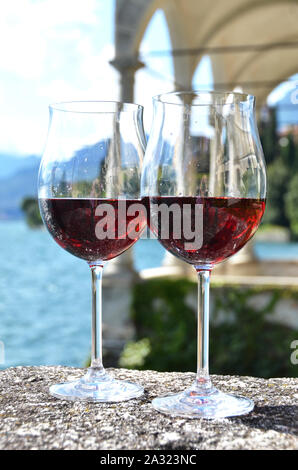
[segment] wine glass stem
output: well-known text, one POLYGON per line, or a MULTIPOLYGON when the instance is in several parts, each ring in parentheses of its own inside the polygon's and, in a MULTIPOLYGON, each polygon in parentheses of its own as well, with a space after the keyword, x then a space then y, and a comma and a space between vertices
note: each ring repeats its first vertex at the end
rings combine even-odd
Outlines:
POLYGON ((91 273, 92 279, 92 341, 91 352, 91 368, 95 369, 99 372, 104 370, 102 360, 102 279, 103 265, 94 265, 90 264, 91 273))
POLYGON ((210 271, 206 270, 197 269, 198 277, 198 320, 197 343, 197 368, 196 385, 200 388, 211 388, 211 381, 209 375, 209 293, 210 271))

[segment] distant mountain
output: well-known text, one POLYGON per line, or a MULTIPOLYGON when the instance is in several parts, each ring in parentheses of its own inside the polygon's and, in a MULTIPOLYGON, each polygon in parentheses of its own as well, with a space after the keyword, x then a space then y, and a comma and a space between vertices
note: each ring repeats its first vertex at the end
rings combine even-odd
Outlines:
POLYGON ((0 154, 0 219, 10 219, 19 218, 23 216, 20 206, 22 199, 26 196, 37 196, 37 180, 40 158, 36 156, 20 157, 16 157, 3 154, 0 154))
POLYGON ((0 179, 6 178, 14 174, 20 170, 34 167, 40 163, 40 157, 32 155, 25 157, 19 157, 3 153, 0 153, 0 179))
MULTIPOLYGON (((40 163, 40 158, 36 156, 31 156, 20 158, 0 153, 0 220, 19 218, 24 216, 20 207, 24 197, 37 197, 37 187, 38 171, 40 163)), ((80 184, 88 184, 98 178, 101 173, 106 171, 104 163, 105 157, 110 151, 110 140, 98 142, 94 144, 86 146, 76 151, 73 157, 65 160, 60 168, 63 172, 64 180, 54 182, 56 188, 59 193, 59 184, 65 184, 68 180, 72 183, 78 183, 76 190, 82 191, 80 184)), ((135 146, 126 143, 122 164, 124 172, 130 161, 137 161, 137 156, 135 146)))

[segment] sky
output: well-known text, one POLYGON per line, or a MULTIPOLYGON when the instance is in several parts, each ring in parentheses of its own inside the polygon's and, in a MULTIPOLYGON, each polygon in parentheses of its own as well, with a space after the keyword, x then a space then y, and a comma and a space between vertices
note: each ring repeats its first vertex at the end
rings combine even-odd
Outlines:
MULTIPOLYGON (((48 104, 55 102, 73 100, 119 100, 119 73, 108 63, 114 56, 114 18, 115 0, 46 0, 1 0, 0 29, 0 118, 0 151, 17 155, 42 154, 44 147, 48 125, 48 104)), ((145 106, 144 120, 146 133, 149 133, 152 116, 152 95, 174 90, 172 61, 170 57, 146 59, 147 67, 136 73, 135 102, 145 106), (158 72, 151 72, 150 68, 158 72)), ((141 54, 157 49, 170 50, 171 44, 163 13, 159 10, 150 22, 140 47, 141 54)), ((203 61, 200 69, 202 73, 201 79, 209 82, 208 61, 203 61)))
MULTIPOLYGON (((77 100, 119 100, 119 74, 108 62, 114 58, 114 20, 115 0, 1 0, 0 31, 0 151, 17 155, 42 154, 46 138, 48 123, 48 105, 53 102, 77 100)), ((152 116, 152 95, 173 90, 173 64, 170 57, 156 58, 145 59, 147 67, 139 70, 136 75, 135 102, 145 106, 145 130, 149 133, 152 116)), ((141 54, 154 50, 171 50, 171 44, 163 13, 159 10, 150 22, 140 47, 141 54)), ((209 84, 213 79, 209 60, 205 57, 201 62, 194 76, 194 83, 209 84)), ((271 97, 272 104, 286 91, 284 87, 271 97)))
POLYGON ((297 74, 293 76, 292 76, 290 81, 284 82, 279 85, 268 95, 267 102, 269 106, 273 106, 279 101, 287 94, 291 91, 293 91, 297 90, 298 82, 298 76, 297 74))
POLYGON ((70 100, 105 99, 118 99, 118 74, 107 62, 114 57, 113 32, 114 0, 40 0, 1 0, 0 35, 0 152, 9 152, 19 154, 40 154, 43 150, 48 124, 48 105, 53 102, 70 100))

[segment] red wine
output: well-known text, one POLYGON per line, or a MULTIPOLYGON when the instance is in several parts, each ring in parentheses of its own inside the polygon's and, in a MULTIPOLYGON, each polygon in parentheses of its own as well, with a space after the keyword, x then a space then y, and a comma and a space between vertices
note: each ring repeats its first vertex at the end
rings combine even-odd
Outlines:
POLYGON ((256 231, 265 209, 265 200, 261 199, 222 197, 150 197, 143 200, 145 205, 150 207, 150 218, 148 222, 150 228, 165 248, 174 255, 195 266, 212 266, 233 255, 243 247, 256 231), (168 217, 160 213, 163 204, 164 209, 171 208, 172 204, 176 204, 176 216, 180 210, 184 217, 180 219, 180 227, 170 211, 168 217), (187 238, 184 233, 185 224, 188 229, 187 238), (168 222, 168 230, 162 226, 168 222), (186 206, 189 211, 182 211, 186 206))
POLYGON ((138 204, 138 208, 143 208, 139 200, 66 198, 55 198, 47 199, 43 198, 39 200, 41 213, 45 224, 51 235, 60 246, 72 254, 89 262, 109 260, 116 257, 133 245, 141 234, 146 224, 146 217, 144 211, 134 212, 133 204, 138 204))

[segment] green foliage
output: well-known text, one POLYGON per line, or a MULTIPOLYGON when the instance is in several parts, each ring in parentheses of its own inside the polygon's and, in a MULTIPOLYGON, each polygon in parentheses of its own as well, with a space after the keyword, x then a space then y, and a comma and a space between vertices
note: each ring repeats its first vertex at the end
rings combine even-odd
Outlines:
MULTIPOLYGON (((92 182, 81 180, 76 182, 75 181, 72 185, 71 192, 71 197, 75 197, 77 198, 82 197, 86 197, 90 196, 91 193, 92 195, 92 182)), ((98 185, 98 181, 95 181, 93 186, 98 185)))
POLYGON ((292 234, 294 238, 298 239, 298 173, 293 176, 290 182, 289 186, 288 191, 285 197, 285 207, 287 216, 290 222, 290 226, 292 234))
POLYGON ((278 153, 278 142, 277 125, 277 121, 275 108, 269 108, 268 111, 269 114, 266 120, 261 121, 259 127, 260 133, 260 137, 265 157, 267 164, 272 163, 275 159, 278 153))
POLYGON ((289 170, 284 161, 279 157, 267 167, 268 182, 267 205, 263 220, 263 223, 269 223, 287 227, 289 225, 284 206, 284 198, 288 188, 289 178, 289 170))
POLYGON ((191 363, 191 370, 194 370, 195 364, 196 346, 195 342, 196 320, 193 309, 185 304, 185 297, 193 290, 193 283, 189 281, 178 282, 174 282, 170 280, 152 280, 147 283, 141 284, 137 284, 134 288, 134 297, 132 309, 132 313, 137 332, 137 339, 149 338, 151 350, 150 354, 146 357, 142 368, 147 368, 156 370, 183 371, 188 371, 191 363))
POLYGON ((37 199, 32 197, 27 197, 23 199, 21 206, 22 211, 25 213, 26 221, 29 226, 33 228, 39 227, 43 225, 42 219, 41 218, 37 199))
POLYGON ((291 133, 280 139, 276 129, 276 114, 274 108, 269 111, 269 118, 259 124, 260 131, 260 135, 268 170, 268 189, 266 210, 263 219, 263 223, 276 224, 290 229, 292 238, 297 239, 298 235, 298 214, 296 210, 293 210, 293 201, 296 200, 295 191, 295 184, 297 188, 298 160, 298 146, 293 135, 291 133), (286 207, 290 202, 291 208, 286 207))
MULTIPOLYGON (((215 304, 212 318, 217 318, 219 311, 225 313, 225 322, 211 328, 211 367, 213 373, 233 374, 266 377, 294 376, 297 368, 290 363, 290 344, 297 337, 297 333, 285 326, 272 323, 268 321, 277 303, 283 296, 283 292, 278 289, 272 289, 267 303, 261 308, 255 308, 252 304, 251 299, 253 295, 259 293, 258 289, 236 288, 215 289, 215 304)), ((292 296, 297 299, 297 292, 292 296)))
POLYGON ((134 342, 131 341, 127 343, 119 361, 119 366, 129 368, 131 367, 136 368, 141 368, 145 363, 146 357, 150 354, 151 350, 150 342, 148 338, 144 338, 138 341, 134 342))
MULTIPOLYGON (((298 293, 279 289, 268 289, 269 299, 266 305, 257 309, 252 304, 252 296, 258 294, 261 290, 236 287, 219 287, 212 287, 213 304, 212 319, 210 330, 210 365, 211 373, 249 375, 264 377, 297 375, 297 368, 290 363, 290 343, 297 338, 297 333, 289 328, 268 321, 278 301, 288 295, 296 301, 298 300, 298 293), (224 321, 217 322, 219 316, 224 314, 224 321)), ((126 367, 164 371, 196 371, 196 315, 195 308, 192 304, 196 294, 197 285, 189 280, 159 280, 148 281, 135 285, 132 312, 137 332, 137 341, 134 352, 132 342, 125 349, 120 360, 121 366, 126 367)))
POLYGON ((295 142, 294 137, 291 133, 287 135, 289 136, 282 138, 282 143, 284 140, 284 145, 279 145, 279 150, 278 154, 280 155, 285 165, 290 171, 290 176, 298 172, 298 147, 296 143, 295 142))

